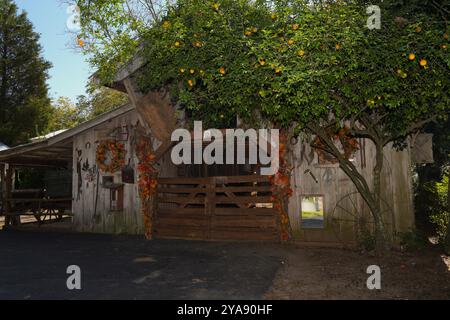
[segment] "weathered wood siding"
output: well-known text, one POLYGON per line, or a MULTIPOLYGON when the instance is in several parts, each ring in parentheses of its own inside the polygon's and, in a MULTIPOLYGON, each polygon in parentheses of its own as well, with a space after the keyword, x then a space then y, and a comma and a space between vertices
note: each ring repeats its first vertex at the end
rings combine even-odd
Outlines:
MULTIPOLYGON (((359 229, 351 220, 351 213, 359 217, 364 217, 367 222, 371 220, 370 212, 351 180, 347 176, 336 164, 319 164, 317 154, 311 151, 309 144, 299 141, 293 148, 291 159, 295 168, 293 172, 292 185, 294 193, 289 203, 289 214, 295 237, 300 240, 310 242, 345 242, 349 243, 360 241, 359 229), (301 218, 301 196, 319 195, 324 197, 324 228, 316 229, 302 227, 301 218), (311 172, 317 179, 317 184, 307 170, 311 172)), ((411 173, 410 152, 408 148, 398 153, 388 145, 385 149, 385 159, 382 174, 382 201, 384 219, 391 234, 409 231, 414 225, 411 173)), ((375 160, 375 147, 369 140, 360 141, 361 150, 357 151, 354 160, 361 173, 365 176, 370 186, 373 180, 372 172, 375 160)), ((369 223, 369 227, 374 225, 369 223)))
MULTIPOLYGON (((143 219, 140 212, 140 203, 137 180, 138 176, 137 168, 138 160, 135 153, 134 138, 134 130, 139 120, 137 112, 133 110, 88 130, 74 137, 73 164, 73 203, 72 208, 74 215, 74 223, 76 230, 83 232, 142 234, 144 233, 143 219), (126 162, 131 159, 130 163, 135 172, 135 184, 124 184, 123 199, 123 211, 112 211, 110 201, 110 189, 102 187, 103 176, 114 176, 114 183, 122 183, 120 171, 113 174, 107 174, 97 170, 89 171, 83 169, 83 165, 91 170, 96 163, 96 149, 100 141, 105 139, 116 128, 127 128, 128 138, 123 142, 127 151, 126 162), (79 189, 79 184, 78 161, 81 165, 81 184, 79 189)), ((170 160, 170 152, 157 163, 161 177, 174 176, 176 171, 170 160)))

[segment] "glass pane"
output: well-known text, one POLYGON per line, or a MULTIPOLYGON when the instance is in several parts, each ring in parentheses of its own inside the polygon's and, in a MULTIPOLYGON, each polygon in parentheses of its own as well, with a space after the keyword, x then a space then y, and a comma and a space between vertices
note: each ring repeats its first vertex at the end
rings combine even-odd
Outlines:
POLYGON ((308 197, 302 197, 301 206, 301 222, 303 228, 324 228, 324 198, 321 196, 312 196, 308 197))

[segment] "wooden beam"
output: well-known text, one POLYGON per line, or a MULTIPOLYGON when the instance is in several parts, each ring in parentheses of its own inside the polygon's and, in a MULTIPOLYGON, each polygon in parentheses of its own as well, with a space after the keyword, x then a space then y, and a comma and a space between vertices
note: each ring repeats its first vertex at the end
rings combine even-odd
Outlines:
POLYGON ((12 212, 12 204, 10 200, 12 196, 13 185, 14 181, 14 177, 15 167, 10 165, 6 165, 5 184, 5 191, 4 195, 5 205, 4 203, 5 211, 5 225, 6 229, 9 225, 19 225, 20 223, 20 217, 16 217, 8 215, 12 212))
POLYGON ((27 158, 19 157, 21 158, 16 158, 8 159, 8 163, 15 166, 30 167, 57 167, 66 168, 68 164, 67 161, 54 159, 47 159, 31 158, 27 158))
POLYGON ((170 100, 170 97, 168 93, 163 93, 156 91, 152 91, 136 101, 136 109, 142 118, 151 130, 152 135, 161 141, 171 140, 172 133, 177 127, 177 120, 174 108, 170 100))
POLYGON ((2 203, 0 213, 0 215, 4 213, 5 209, 6 199, 7 199, 6 190, 6 164, 0 164, 0 178, 1 188, 2 194, 1 192, 2 203))

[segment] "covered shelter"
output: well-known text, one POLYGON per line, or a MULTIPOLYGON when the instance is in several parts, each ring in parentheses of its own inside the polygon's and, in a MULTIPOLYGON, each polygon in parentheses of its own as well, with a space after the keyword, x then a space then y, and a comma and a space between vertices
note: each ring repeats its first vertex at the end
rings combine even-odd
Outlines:
POLYGON ((8 148, 0 148, 0 172, 2 184, 2 208, 1 215, 5 215, 5 226, 18 225, 22 222, 20 217, 27 216, 35 217, 40 224, 44 219, 55 217, 59 220, 65 216, 72 216, 72 202, 73 198, 72 191, 74 171, 74 155, 76 151, 74 147, 74 137, 96 126, 112 119, 129 111, 131 106, 125 105, 68 130, 61 130, 39 137, 33 138, 30 143, 8 148), (43 170, 43 187, 30 189, 19 189, 16 185, 16 174, 24 169, 43 170))

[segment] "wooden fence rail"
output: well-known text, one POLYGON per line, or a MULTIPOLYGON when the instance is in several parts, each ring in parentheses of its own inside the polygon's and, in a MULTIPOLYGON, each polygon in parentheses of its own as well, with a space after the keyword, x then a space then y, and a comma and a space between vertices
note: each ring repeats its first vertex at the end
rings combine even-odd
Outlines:
POLYGON ((155 220, 155 237, 162 238, 204 239, 215 240, 270 240, 275 241, 279 239, 278 232, 278 217, 271 202, 272 190, 267 176, 238 176, 199 178, 163 178, 159 179, 157 210, 155 220))

